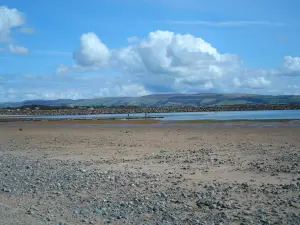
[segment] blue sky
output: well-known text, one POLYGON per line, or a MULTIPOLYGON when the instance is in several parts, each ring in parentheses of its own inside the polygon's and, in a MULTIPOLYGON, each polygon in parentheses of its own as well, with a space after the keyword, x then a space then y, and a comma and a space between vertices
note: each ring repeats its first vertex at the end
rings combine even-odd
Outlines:
POLYGON ((27 99, 88 98, 106 96, 136 96, 154 93, 177 92, 187 93, 216 92, 224 93, 233 92, 240 92, 267 94, 300 94, 300 15, 298 11, 300 2, 296 0, 250 0, 212 0, 208 1, 204 0, 91 0, 83 1, 33 0, 29 1, 17 0, 2 0, 0 4, 0 102, 9 101, 19 101, 27 99))

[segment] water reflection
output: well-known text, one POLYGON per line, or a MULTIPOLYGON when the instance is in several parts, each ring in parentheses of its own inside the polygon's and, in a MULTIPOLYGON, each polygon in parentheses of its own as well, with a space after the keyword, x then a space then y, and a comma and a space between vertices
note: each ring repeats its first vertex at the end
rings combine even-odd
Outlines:
MULTIPOLYGON (((272 110, 274 111, 267 110, 262 111, 233 111, 211 112, 190 112, 168 113, 147 113, 147 117, 164 117, 157 119, 164 121, 189 120, 227 120, 250 119, 300 119, 300 110, 272 110)), ((67 115, 59 116, 35 116, 17 117, 20 118, 25 118, 48 119, 106 119, 104 118, 126 119, 128 116, 128 114, 99 114, 97 115, 71 115, 65 116, 67 115)), ((138 113, 136 114, 130 114, 129 117, 138 117, 142 118, 146 115, 143 113, 138 113)))

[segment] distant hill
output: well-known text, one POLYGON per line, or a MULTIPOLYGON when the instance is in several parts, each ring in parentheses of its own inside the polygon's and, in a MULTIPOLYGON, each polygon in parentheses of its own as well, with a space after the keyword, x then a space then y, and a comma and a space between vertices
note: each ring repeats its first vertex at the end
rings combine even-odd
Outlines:
POLYGON ((275 96, 267 95, 238 94, 218 94, 212 93, 208 94, 157 94, 138 97, 110 97, 90 99, 84 99, 72 100, 68 99, 48 100, 32 100, 20 102, 12 102, 0 103, 0 108, 9 107, 17 107, 29 105, 63 106, 72 106, 70 105, 79 106, 216 106, 225 105, 248 104, 300 104, 300 95, 279 95, 275 96))

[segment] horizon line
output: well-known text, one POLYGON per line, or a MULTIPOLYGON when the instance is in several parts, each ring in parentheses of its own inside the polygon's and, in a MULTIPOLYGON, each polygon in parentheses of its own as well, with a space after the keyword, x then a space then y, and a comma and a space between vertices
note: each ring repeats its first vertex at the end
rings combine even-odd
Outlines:
MULTIPOLYGON (((66 98, 46 99, 28 99, 20 101, 12 101, 0 102, 0 104, 13 103, 20 103, 28 101, 49 101, 68 100, 72 101, 83 100, 89 100, 101 98, 136 98, 149 96, 158 95, 208 95, 212 94, 219 95, 245 95, 267 96, 275 96, 273 97, 280 96, 300 96, 300 95, 276 94, 277 95, 267 94, 261 94, 241 93, 210 93, 204 92, 206 93, 189 93, 191 94, 185 93, 161 93, 153 94, 138 96, 102 96, 90 98, 80 98, 74 99, 70 98, 66 98)), ((0 94, 0 96, 3 95, 5 94, 0 94)))

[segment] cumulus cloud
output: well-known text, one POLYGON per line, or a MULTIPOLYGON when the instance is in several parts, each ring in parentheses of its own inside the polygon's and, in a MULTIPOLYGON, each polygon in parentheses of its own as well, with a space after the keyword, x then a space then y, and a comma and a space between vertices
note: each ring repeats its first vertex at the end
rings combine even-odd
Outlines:
POLYGON ((271 82, 272 81, 268 80, 262 76, 258 77, 255 77, 251 78, 247 81, 248 87, 255 89, 259 89, 264 88, 270 86, 271 82))
POLYGON ((74 52, 73 57, 77 64, 81 66, 103 66, 107 64, 109 60, 110 56, 110 51, 106 46, 98 37, 95 33, 90 32, 90 33, 83 34, 80 39, 80 42, 78 50, 74 52))
MULTIPOLYGON (((240 58, 234 54, 220 52, 208 42, 201 38, 188 34, 181 34, 168 31, 156 30, 158 31, 151 32, 143 39, 135 37, 130 37, 128 45, 120 48, 112 49, 108 48, 95 33, 86 33, 81 36, 78 49, 73 53, 76 64, 68 67, 75 71, 82 71, 91 69, 96 70, 105 67, 114 73, 118 73, 129 79, 136 85, 142 86, 146 91, 153 92, 182 92, 189 93, 193 92, 212 91, 228 92, 241 91, 257 91, 258 89, 270 91, 270 87, 279 75, 290 75, 299 74, 299 57, 294 57, 288 56, 284 58, 284 62, 281 67, 270 69, 249 69, 244 67, 240 58)), ((64 72, 65 68, 58 68, 58 71, 64 72)))
POLYGON ((135 42, 125 47, 117 49, 108 49, 96 34, 92 33, 83 34, 80 39, 80 44, 78 49, 74 54, 75 62, 82 67, 101 67, 108 64, 114 69, 122 73, 130 74, 137 83, 142 83, 148 88, 155 87, 159 83, 170 86, 168 88, 175 91, 180 87, 187 86, 184 84, 192 83, 200 89, 209 89, 213 87, 213 80, 219 79, 236 70, 240 64, 240 60, 238 56, 231 54, 220 54, 212 45, 201 38, 195 37, 189 34, 178 34, 168 31, 159 31, 150 32, 144 40, 140 40, 134 37, 135 42))
MULTIPOLYGON (((236 88, 257 89, 261 89, 268 88, 271 84, 272 82, 263 76, 263 74, 262 72, 260 76, 255 76, 253 77, 248 75, 250 74, 246 73, 242 75, 244 76, 238 77, 234 77, 232 81, 233 87, 236 88)), ((259 70, 255 72, 258 73, 259 71, 259 70)))
POLYGON ((0 6, 0 42, 4 42, 12 40, 10 36, 12 29, 22 26, 25 22, 25 18, 23 14, 21 12, 14 8, 11 9, 5 6, 0 6))
POLYGON ((29 50, 27 50, 29 49, 22 46, 19 46, 10 44, 8 47, 9 52, 13 53, 14 54, 27 54, 29 50))
POLYGON ((294 72, 300 72, 300 57, 285 56, 284 58, 283 67, 289 71, 294 72))
MULTIPOLYGON (((21 12, 15 8, 9 8, 6 6, 0 6, 0 42, 12 42, 13 40, 11 36, 12 31, 16 30, 23 33, 30 33, 34 31, 33 28, 29 28, 23 27, 25 24, 25 17, 22 12, 21 12)), ((7 51, 14 54, 26 54, 28 53, 28 49, 22 46, 15 45, 10 43, 7 47, 0 49, 0 51, 7 51)))
POLYGON ((213 88, 214 86, 214 84, 210 81, 208 82, 207 82, 203 85, 203 89, 205 89, 209 90, 213 88))
POLYGON ((146 39, 139 42, 138 44, 115 50, 114 55, 115 62, 124 69, 131 73, 135 72, 139 73, 143 72, 146 76, 158 74, 161 75, 170 75, 174 77, 179 77, 188 81, 192 79, 195 80, 207 80, 217 78, 223 75, 238 64, 237 56, 221 54, 207 42, 200 38, 197 38, 191 35, 182 35, 167 31, 156 31, 150 33, 146 39))

